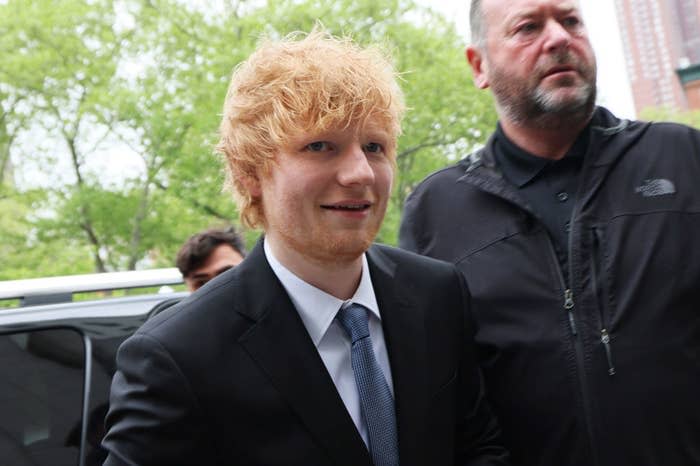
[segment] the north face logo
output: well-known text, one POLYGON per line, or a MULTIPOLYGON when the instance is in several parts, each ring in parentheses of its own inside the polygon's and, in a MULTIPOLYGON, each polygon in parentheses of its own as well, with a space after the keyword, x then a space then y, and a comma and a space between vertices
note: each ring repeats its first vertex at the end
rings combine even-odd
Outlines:
POLYGON ((673 194, 677 192, 674 185, 670 180, 661 178, 663 179, 646 179, 643 184, 635 189, 635 192, 641 194, 645 197, 650 197, 673 194))

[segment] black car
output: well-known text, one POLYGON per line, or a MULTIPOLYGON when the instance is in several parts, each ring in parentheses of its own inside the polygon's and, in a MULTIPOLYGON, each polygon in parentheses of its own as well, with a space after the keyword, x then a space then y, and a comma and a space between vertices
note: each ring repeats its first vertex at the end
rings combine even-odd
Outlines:
POLYGON ((86 466, 101 465, 106 455, 100 444, 104 434, 104 418, 108 405, 109 388, 115 368, 115 357, 118 346, 150 316, 185 296, 187 292, 174 292, 168 286, 182 283, 182 278, 177 269, 160 269, 140 272, 123 272, 0 282, 0 300, 14 300, 18 307, 0 309, 0 466, 86 466), (164 286, 167 292, 151 292, 147 294, 73 301, 73 294, 99 291, 109 295, 117 290, 164 286))

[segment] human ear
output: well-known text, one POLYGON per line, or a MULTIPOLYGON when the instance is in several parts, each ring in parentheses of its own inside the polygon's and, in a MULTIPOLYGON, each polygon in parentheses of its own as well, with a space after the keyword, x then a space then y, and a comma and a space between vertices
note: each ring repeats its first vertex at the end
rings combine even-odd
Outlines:
POLYGON ((257 198, 261 197, 262 193, 261 185, 257 174, 253 175, 245 175, 240 177, 239 180, 241 184, 249 194, 253 198, 257 198))
POLYGON ((478 88, 483 89, 489 87, 488 76, 488 62, 484 59, 482 51, 475 47, 469 45, 465 52, 466 58, 469 64, 472 69, 474 82, 478 88))

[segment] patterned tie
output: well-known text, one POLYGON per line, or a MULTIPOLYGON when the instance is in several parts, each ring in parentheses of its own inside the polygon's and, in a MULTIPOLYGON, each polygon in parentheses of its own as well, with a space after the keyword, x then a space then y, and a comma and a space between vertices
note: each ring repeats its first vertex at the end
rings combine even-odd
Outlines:
POLYGON ((394 403, 388 384, 374 354, 368 327, 368 316, 367 311, 362 305, 352 304, 338 312, 338 319, 352 341, 351 356, 351 362, 359 394, 362 412, 369 433, 369 448, 375 466, 399 466, 398 441, 394 403))

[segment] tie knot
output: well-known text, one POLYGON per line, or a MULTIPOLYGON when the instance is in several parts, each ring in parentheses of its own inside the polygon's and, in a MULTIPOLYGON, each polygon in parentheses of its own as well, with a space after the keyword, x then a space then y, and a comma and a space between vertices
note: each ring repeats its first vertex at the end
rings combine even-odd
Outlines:
POLYGON ((369 336, 368 321, 368 316, 366 308, 358 304, 352 304, 338 311, 337 318, 353 343, 361 339, 369 336))

